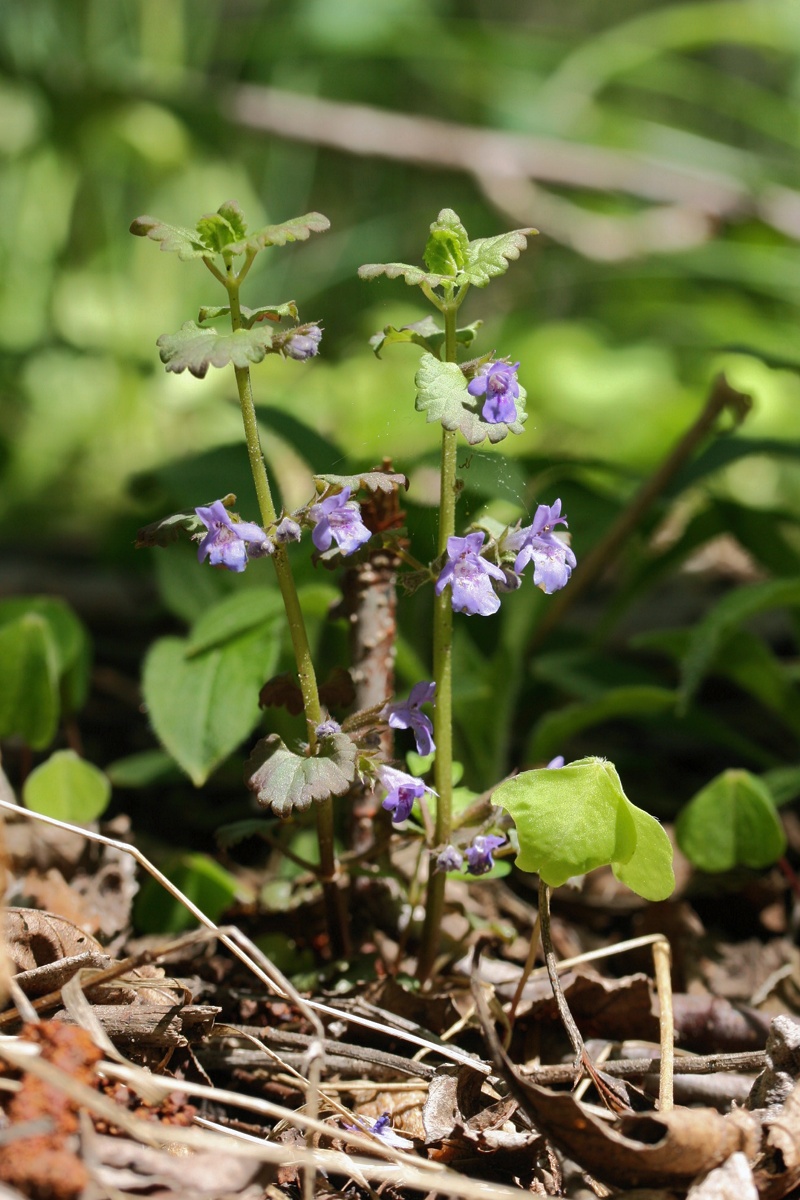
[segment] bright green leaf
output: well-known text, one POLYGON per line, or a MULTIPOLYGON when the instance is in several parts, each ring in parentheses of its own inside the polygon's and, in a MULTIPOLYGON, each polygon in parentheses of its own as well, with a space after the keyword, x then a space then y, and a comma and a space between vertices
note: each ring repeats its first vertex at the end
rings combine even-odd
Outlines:
POLYGON ((356 775, 357 747, 345 733, 338 733, 320 740, 315 756, 306 756, 292 752, 277 735, 271 735, 258 742, 245 766, 245 781, 250 790, 255 792, 259 803, 281 817, 288 816, 293 810, 304 811, 314 802, 341 795, 348 791, 356 775))
POLYGON ((521 434, 527 415, 525 411, 526 391, 520 386, 516 404, 518 416, 514 422, 493 424, 483 420, 480 414, 484 401, 481 397, 474 397, 469 394, 467 381, 460 367, 453 362, 441 362, 431 354, 424 353, 415 380, 417 391, 416 410, 425 413, 428 422, 439 421, 447 430, 460 430, 470 445, 478 445, 487 438, 493 443, 503 440, 509 432, 521 434))
POLYGON ((418 267, 412 265, 400 263, 391 263, 387 264, 365 264, 358 268, 359 279, 371 280, 383 275, 390 279, 403 278, 407 284, 411 286, 423 284, 432 289, 440 286, 445 283, 452 283, 452 279, 443 275, 429 273, 418 267))
POLYGON ((269 225, 239 241, 230 244, 226 247, 227 253, 240 254, 256 252, 270 246, 282 246, 286 244, 307 240, 312 233, 326 232, 330 227, 330 220, 318 212, 312 212, 275 225, 269 225))
POLYGON ((423 257, 427 268, 431 272, 453 277, 463 270, 466 263, 469 243, 466 230, 455 212, 450 209, 443 209, 434 223, 430 226, 430 233, 423 257))
POLYGON ((52 741, 58 725, 60 706, 58 679, 58 655, 49 623, 41 613, 29 612, 0 626, 0 737, 19 736, 33 749, 43 749, 52 741))
MULTIPOLYGON (((419 321, 399 328, 389 325, 368 340, 377 358, 385 346, 400 343, 412 343, 437 356, 445 339, 445 333, 433 316, 427 316, 419 321)), ((469 325, 456 329, 456 342, 468 348, 474 340, 483 322, 478 320, 469 325)))
POLYGON ((549 886, 559 886, 571 877, 610 863, 626 863, 636 850, 636 824, 614 765, 599 758, 584 758, 559 769, 543 769, 524 772, 501 784, 492 794, 492 801, 509 812, 515 822, 520 848, 515 864, 523 870, 537 873, 549 886))
POLYGON ((170 637, 161 639, 152 646, 145 660, 143 676, 144 697, 154 731, 163 745, 199 788, 211 773, 252 731, 259 719, 258 691, 276 667, 280 641, 273 625, 227 642, 224 646, 193 657, 189 656, 190 643, 185 639, 170 637))
MULTIPOLYGON (((203 612, 192 628, 186 648, 186 658, 191 658, 266 626, 272 627, 286 617, 282 599, 278 590, 260 590, 248 589, 234 592, 203 612)), ((278 631, 274 631, 274 637, 278 637, 278 631)))
POLYGON ((138 752, 114 761, 106 766, 105 772, 113 787, 137 789, 167 782, 173 782, 182 778, 173 758, 163 750, 155 749, 138 752))
POLYGON ((629 808, 636 827, 636 848, 631 858, 625 863, 615 862, 611 864, 614 875, 634 892, 650 901, 666 900, 673 892, 675 885, 673 867, 673 849, 668 836, 658 820, 640 808, 630 804, 629 808))
POLYGON ((96 767, 77 756, 73 750, 55 751, 46 761, 34 769, 26 779, 22 793, 23 802, 28 809, 59 820, 80 824, 86 824, 97 820, 106 809, 111 797, 111 787, 108 777, 96 767))
POLYGON ((161 244, 161 250, 169 252, 176 252, 181 260, 185 261, 208 256, 209 251, 198 237, 195 231, 167 224, 147 215, 134 219, 130 227, 130 232, 137 236, 147 237, 161 244))
POLYGON ((469 243, 463 275, 468 282, 478 287, 483 287, 494 277, 506 272, 511 261, 518 259, 521 252, 527 246, 527 237, 537 233, 536 229, 528 228, 515 230, 490 238, 474 240, 469 243))
POLYGON ((769 789, 761 779, 744 770, 730 769, 719 775, 697 793, 679 815, 676 825, 676 836, 681 849, 694 865, 709 873, 723 872, 739 865, 757 869, 769 866, 785 852, 786 838, 775 809, 769 789))
POLYGON ((262 361, 272 344, 272 333, 268 328, 241 329, 221 335, 214 328, 202 329, 194 321, 185 322, 178 334, 163 335, 157 339, 160 357, 167 371, 180 373, 188 369, 196 378, 204 378, 210 365, 220 369, 230 364, 240 369, 262 361))

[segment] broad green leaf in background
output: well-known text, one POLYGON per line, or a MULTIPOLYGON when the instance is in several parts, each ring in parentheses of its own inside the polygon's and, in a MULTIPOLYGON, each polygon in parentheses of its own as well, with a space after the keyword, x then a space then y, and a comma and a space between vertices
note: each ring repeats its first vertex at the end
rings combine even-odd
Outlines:
POLYGON ((274 670, 279 652, 279 634, 272 624, 228 641, 220 647, 192 655, 190 640, 176 637, 161 638, 152 646, 145 660, 143 676, 143 691, 152 726, 159 740, 199 788, 211 773, 252 731, 259 719, 258 691, 274 670))
POLYGON ((35 768, 26 779, 22 793, 23 803, 31 810, 64 821, 80 824, 86 824, 97 820, 107 808, 111 798, 111 784, 105 773, 68 749, 54 752, 45 762, 35 768))
POLYGON ((264 326, 247 330, 243 329, 221 334, 212 328, 202 328, 193 321, 184 322, 179 333, 163 335, 157 339, 160 357, 167 371, 180 373, 188 369, 191 374, 198 378, 204 378, 210 365, 220 369, 230 364, 238 368, 246 368, 252 363, 258 363, 263 360, 272 344, 272 332, 264 326))
POLYGON ((0 737, 19 736, 36 751, 49 745, 56 733, 60 709, 57 654, 49 624, 40 613, 27 613, 0 626, 0 737))
POLYGON ((519 396, 516 400, 517 419, 507 424, 502 422, 494 424, 484 420, 480 412, 484 402, 482 398, 474 398, 468 391, 468 382, 457 363, 442 362, 430 354, 424 352, 414 381, 417 389, 416 410, 425 413, 428 423, 439 421, 446 430, 460 430, 470 445, 478 445, 487 438, 493 443, 503 440, 509 432, 521 434, 527 417, 525 409, 526 393, 524 387, 519 386, 519 396))
POLYGON ((315 755, 308 756, 291 751, 277 735, 271 735, 258 742, 245 766, 245 783, 256 795, 259 803, 280 816, 288 816, 293 810, 306 811, 314 801, 345 794, 355 778, 357 753, 356 744, 342 732, 320 739, 315 755))
POLYGON ((90 637, 86 628, 69 604, 59 598, 50 596, 14 597, 0 602, 0 627, 27 614, 36 614, 44 620, 53 651, 61 705, 66 713, 72 713, 81 708, 85 702, 89 687, 92 652, 90 637))
POLYGON ((676 838, 681 849, 694 865, 709 873, 724 872, 738 865, 756 869, 769 866, 785 852, 786 838, 775 809, 770 791, 764 781, 744 770, 731 769, 723 772, 697 793, 679 815, 676 825, 676 838))
POLYGON ((192 627, 186 650, 186 658, 193 658, 261 628, 279 639, 280 631, 273 628, 285 620, 285 611, 279 591, 275 588, 238 590, 203 612, 192 627))
POLYGON ((635 720, 651 719, 675 710, 676 693, 670 689, 652 685, 630 685, 611 689, 599 697, 565 706, 542 717, 534 729, 526 754, 527 760, 535 762, 550 758, 575 735, 585 729, 608 720, 627 718, 635 720))
POLYGON ((609 863, 618 874, 628 863, 631 867, 624 881, 634 890, 650 899, 665 899, 674 887, 669 839, 657 821, 631 804, 625 795, 614 765, 598 757, 584 758, 559 769, 542 769, 524 772, 500 785, 491 796, 494 803, 507 810, 515 821, 520 849, 515 863, 523 870, 537 873, 549 886, 559 886, 572 877, 609 863))
MULTIPOLYGON (((253 899, 246 886, 212 858, 202 853, 182 853, 174 856, 161 865, 161 870, 179 890, 213 921, 218 921, 226 909, 237 900, 247 902, 253 899)), ((196 924, 196 917, 177 899, 172 897, 156 879, 147 876, 134 903, 134 925, 140 934, 167 933, 178 933, 196 924)))

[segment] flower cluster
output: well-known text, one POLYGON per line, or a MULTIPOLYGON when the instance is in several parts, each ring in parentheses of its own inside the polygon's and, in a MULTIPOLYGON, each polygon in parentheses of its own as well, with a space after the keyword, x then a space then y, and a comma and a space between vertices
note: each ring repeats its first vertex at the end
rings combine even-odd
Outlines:
POLYGON ((202 563, 207 556, 212 566, 219 566, 238 573, 244 570, 249 557, 260 557, 273 553, 274 543, 261 527, 253 523, 241 521, 234 522, 220 499, 209 506, 196 508, 195 512, 208 531, 198 546, 198 560, 202 563))
POLYGON ((395 768, 381 764, 378 768, 378 779, 387 793, 382 803, 383 809, 390 812, 393 823, 400 824, 410 816, 415 801, 422 798, 426 791, 432 793, 432 789, 421 779, 395 768))
POLYGON ((359 504, 350 500, 351 488, 345 487, 342 491, 334 494, 310 507, 309 516, 315 527, 312 533, 312 540, 317 550, 323 553, 329 549, 334 540, 344 555, 349 555, 370 539, 371 533, 361 520, 359 504))
POLYGON ((467 391, 474 396, 486 395, 481 416, 490 424, 511 423, 517 419, 516 401, 519 397, 519 386, 517 380, 517 374, 520 364, 511 365, 501 361, 495 361, 484 366, 469 384, 467 391))
POLYGON ((423 758, 435 751, 432 724, 429 717, 421 711, 421 705, 428 703, 435 704, 436 683, 432 682, 420 682, 413 687, 407 700, 392 702, 384 706, 380 714, 392 729, 411 729, 414 734, 417 753, 423 758))
POLYGON ((284 345, 284 353, 289 357, 298 361, 305 361, 318 354, 322 331, 319 326, 312 324, 305 327, 301 327, 299 331, 291 335, 284 345))
POLYGON ((478 876, 488 873, 494 866, 493 854, 498 848, 506 843, 505 837, 494 835, 476 835, 470 845, 465 847, 463 853, 451 845, 446 846, 436 857, 436 870, 443 871, 465 870, 468 874, 478 876))
POLYGON ((575 555, 567 544, 551 531, 558 524, 567 525, 567 520, 561 513, 561 502, 559 498, 552 506, 541 505, 537 508, 532 525, 514 531, 505 539, 504 548, 516 553, 513 571, 520 576, 529 562, 534 566, 533 583, 547 594, 551 594, 566 585, 576 564, 575 555))

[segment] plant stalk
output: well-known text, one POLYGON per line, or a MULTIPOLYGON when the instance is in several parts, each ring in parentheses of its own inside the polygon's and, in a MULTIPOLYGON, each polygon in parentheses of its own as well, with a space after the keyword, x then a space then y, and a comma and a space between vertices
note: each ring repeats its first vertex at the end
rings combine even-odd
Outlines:
MULTIPOLYGON (((434 837, 436 847, 449 842, 452 826, 452 655, 453 616, 451 590, 447 588, 434 600, 433 647, 433 669, 436 686, 436 701, 433 720, 436 751, 434 766, 434 787, 437 793, 436 820, 434 837)), ((442 555, 446 552, 448 539, 455 534, 457 432, 443 429, 440 468, 440 504, 437 554, 442 555)), ((446 873, 430 871, 428 882, 425 915, 416 977, 425 982, 432 971, 439 943, 445 893, 446 873)), ((457 358, 456 339, 457 304, 443 306, 445 325, 445 360, 455 362, 457 358)))
MULTIPOLYGON (((323 720, 317 682, 303 614, 285 545, 277 545, 272 558, 287 618, 304 706, 309 744, 312 753, 316 743, 316 729, 323 720)), ((318 873, 323 889, 329 936, 337 953, 349 954, 349 932, 344 898, 338 883, 339 871, 335 853, 333 800, 329 797, 315 805, 320 860, 318 873)), ((257 496, 262 524, 267 529, 276 523, 277 516, 260 439, 249 368, 234 367, 251 472, 257 496)), ((231 322, 234 331, 243 327, 239 297, 239 278, 229 269, 226 285, 230 302, 231 322)))

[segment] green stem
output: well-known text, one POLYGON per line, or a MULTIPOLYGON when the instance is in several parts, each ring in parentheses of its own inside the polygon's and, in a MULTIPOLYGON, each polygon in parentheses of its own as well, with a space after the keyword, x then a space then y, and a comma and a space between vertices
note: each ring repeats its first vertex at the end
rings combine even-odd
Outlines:
MULTIPOLYGON (((309 743, 312 753, 316 742, 315 729, 323 721, 317 681, 303 614, 285 546, 278 544, 272 558, 287 618, 304 706, 309 743)), ((338 866, 335 853, 333 800, 329 797, 316 805, 317 832, 320 860, 318 873, 323 889, 330 936, 337 953, 349 954, 349 937, 343 895, 338 883, 338 866)), ((263 526, 267 529, 276 523, 277 516, 260 439, 249 369, 235 367, 235 374, 249 460, 263 526)), ((239 297, 239 279, 229 267, 226 283, 230 304, 233 331, 243 326, 239 297)))
MULTIPOLYGON (((452 825, 452 644, 453 616, 451 590, 447 588, 434 600, 433 667, 436 686, 436 703, 434 713, 434 739, 436 743, 436 754, 434 766, 434 786, 437 793, 437 811, 434 837, 436 846, 449 842, 452 825)), ((417 977, 424 982, 432 971, 439 945, 441 921, 444 909, 446 872, 432 872, 429 876, 424 924, 417 970, 417 977)), ((438 555, 445 554, 448 540, 455 532, 457 433, 443 429, 440 471, 440 494, 438 555)), ((455 362, 457 358, 456 339, 456 303, 443 307, 445 322, 445 360, 455 362)))

